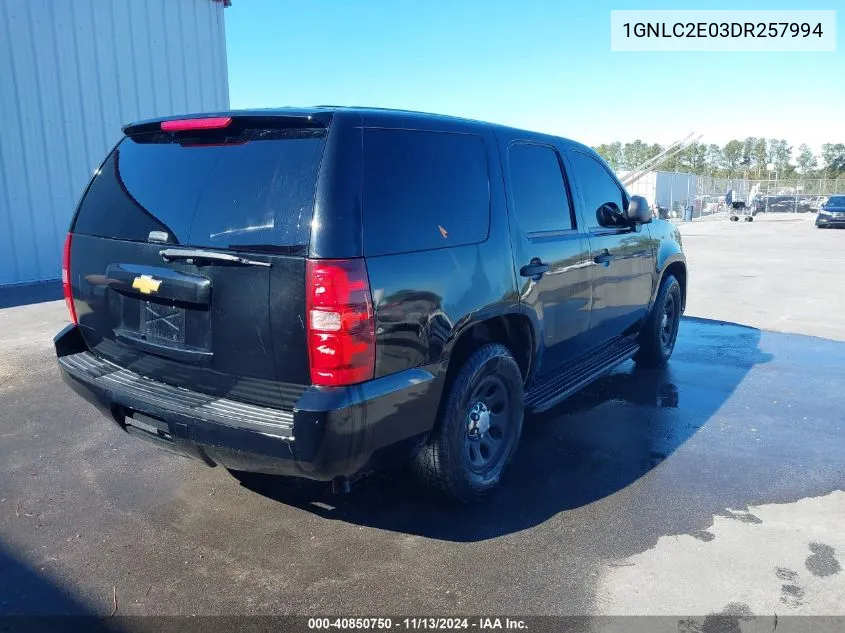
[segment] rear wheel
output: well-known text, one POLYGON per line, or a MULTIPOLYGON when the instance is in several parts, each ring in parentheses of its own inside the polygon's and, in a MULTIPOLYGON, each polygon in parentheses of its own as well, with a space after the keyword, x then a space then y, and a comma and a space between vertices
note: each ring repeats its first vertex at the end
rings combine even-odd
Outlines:
POLYGON ((521 433, 523 418, 523 389, 522 376, 516 361, 503 345, 492 343, 483 345, 468 358, 451 384, 436 425, 423 447, 412 462, 412 469, 417 478, 427 486, 461 502, 471 501, 489 491, 499 483, 503 472, 514 453, 521 433))
POLYGON ((680 284, 672 274, 665 276, 662 281, 654 304, 647 318, 639 337, 640 349, 634 357, 635 362, 641 367, 659 367, 665 365, 673 351, 678 333, 681 311, 681 291, 680 284))

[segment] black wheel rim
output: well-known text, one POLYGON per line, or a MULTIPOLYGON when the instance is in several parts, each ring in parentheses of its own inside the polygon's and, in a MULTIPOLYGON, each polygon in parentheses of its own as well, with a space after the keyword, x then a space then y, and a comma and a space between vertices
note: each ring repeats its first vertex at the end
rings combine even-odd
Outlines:
POLYGON ((470 470, 478 474, 483 474, 498 466, 507 454, 511 439, 512 419, 510 395, 504 383, 498 376, 488 375, 481 379, 472 391, 466 416, 463 453, 470 470))
POLYGON ((677 307, 675 298, 673 294, 669 292, 664 303, 660 326, 660 335, 661 343, 665 352, 670 352, 674 344, 677 327, 677 307))

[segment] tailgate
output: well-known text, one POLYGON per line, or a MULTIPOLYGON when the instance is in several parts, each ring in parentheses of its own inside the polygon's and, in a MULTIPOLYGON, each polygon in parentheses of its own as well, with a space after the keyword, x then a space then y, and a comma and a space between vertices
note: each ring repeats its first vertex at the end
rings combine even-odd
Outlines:
POLYGON ((305 259, 316 184, 325 138, 325 129, 273 127, 232 119, 223 128, 179 131, 148 130, 123 139, 97 173, 82 200, 71 230, 70 276, 81 332, 91 352, 134 372, 168 384, 226 398, 280 408, 291 408, 309 380, 305 332, 305 259))

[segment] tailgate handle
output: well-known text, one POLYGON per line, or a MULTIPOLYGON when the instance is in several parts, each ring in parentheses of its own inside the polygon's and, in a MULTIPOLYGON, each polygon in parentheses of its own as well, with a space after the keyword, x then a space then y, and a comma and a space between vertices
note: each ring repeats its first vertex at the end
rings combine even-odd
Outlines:
POLYGON ((206 277, 194 274, 189 275, 165 268, 124 263, 107 265, 106 271, 107 285, 116 292, 138 298, 154 300, 168 300, 205 306, 210 305, 211 293, 211 281, 206 277), (153 287, 147 289, 155 292, 144 292, 144 288, 135 284, 139 277, 147 277, 153 287))
POLYGON ((233 254, 195 249, 182 249, 171 248, 159 250, 159 254, 164 261, 168 262, 179 259, 188 260, 189 263, 194 263, 193 260, 215 261, 252 266, 271 267, 271 262, 265 262, 252 260, 233 254))

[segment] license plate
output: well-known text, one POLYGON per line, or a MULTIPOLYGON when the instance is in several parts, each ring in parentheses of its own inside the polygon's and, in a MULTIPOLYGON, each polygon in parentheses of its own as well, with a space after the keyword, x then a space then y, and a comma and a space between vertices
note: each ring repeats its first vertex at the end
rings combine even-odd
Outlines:
POLYGON ((185 344, 185 309, 146 301, 141 301, 140 332, 149 340, 159 340, 165 342, 185 344))

